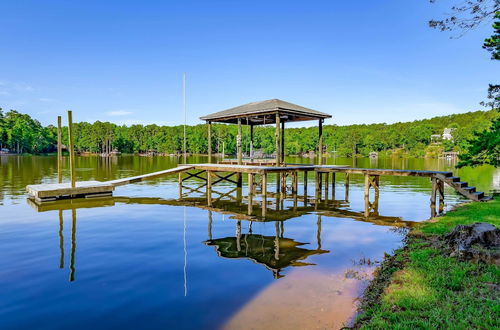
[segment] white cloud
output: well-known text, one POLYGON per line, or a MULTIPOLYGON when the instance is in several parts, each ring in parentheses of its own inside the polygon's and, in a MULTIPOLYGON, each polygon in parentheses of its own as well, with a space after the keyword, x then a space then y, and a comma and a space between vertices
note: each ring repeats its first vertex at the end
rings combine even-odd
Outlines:
POLYGON ((133 113, 129 111, 117 110, 119 111, 113 111, 107 112, 105 113, 109 116, 125 116, 130 115, 133 113))

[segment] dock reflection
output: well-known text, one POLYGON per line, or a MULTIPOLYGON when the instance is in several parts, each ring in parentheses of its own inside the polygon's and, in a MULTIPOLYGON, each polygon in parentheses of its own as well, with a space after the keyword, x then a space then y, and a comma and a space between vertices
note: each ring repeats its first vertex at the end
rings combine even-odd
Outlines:
POLYGON ((367 201, 366 209, 361 212, 348 210, 349 204, 346 200, 325 199, 319 200, 313 197, 298 194, 288 195, 280 193, 269 193, 265 200, 257 200, 250 196, 243 196, 241 188, 237 188, 224 193, 220 193, 220 198, 214 198, 208 206, 207 197, 182 197, 178 199, 165 199, 153 197, 106 197, 91 199, 84 198, 63 200, 38 204, 28 199, 28 204, 39 212, 58 211, 59 229, 58 233, 60 255, 59 268, 64 269, 65 265, 64 237, 63 233, 64 227, 63 211, 71 211, 71 250, 69 256, 69 281, 75 281, 76 275, 75 259, 76 251, 77 209, 109 207, 121 204, 163 205, 174 206, 195 207, 207 210, 208 223, 207 238, 203 243, 208 246, 213 246, 218 256, 231 259, 247 259, 264 266, 272 272, 275 278, 282 277, 281 271, 288 267, 306 266, 314 264, 305 261, 309 257, 330 252, 321 248, 321 226, 323 218, 348 218, 383 226, 400 227, 412 227, 416 222, 404 221, 399 217, 381 216, 378 211, 378 193, 373 202, 367 201), (285 236, 285 222, 290 219, 299 217, 306 214, 317 214, 315 248, 305 248, 310 242, 298 242, 294 238, 285 236), (229 215, 229 219, 236 220, 235 236, 215 237, 212 232, 213 212, 229 215), (275 235, 271 236, 254 232, 252 226, 253 222, 275 222, 275 235), (249 221, 247 233, 242 233, 242 221, 249 221), (262 204, 265 205, 266 213, 261 212, 262 204))
POLYGON ((274 278, 280 278, 284 276, 280 273, 284 268, 291 267, 315 265, 304 261, 310 256, 313 255, 329 253, 330 251, 321 249, 321 221, 318 222, 317 233, 317 249, 308 249, 303 246, 309 244, 298 242, 291 238, 284 237, 284 222, 275 221, 275 236, 267 236, 250 232, 252 226, 249 226, 249 233, 242 235, 241 226, 241 220, 236 221, 236 233, 234 237, 225 237, 212 239, 211 224, 209 219, 209 239, 204 242, 207 246, 214 246, 218 256, 231 259, 247 259, 252 261, 257 264, 262 265, 272 272, 274 278))

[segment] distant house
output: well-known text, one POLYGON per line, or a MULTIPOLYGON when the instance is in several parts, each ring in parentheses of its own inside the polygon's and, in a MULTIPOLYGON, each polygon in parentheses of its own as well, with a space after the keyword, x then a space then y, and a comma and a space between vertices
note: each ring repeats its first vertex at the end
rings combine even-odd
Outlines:
POLYGON ((442 137, 443 140, 453 140, 453 138, 452 133, 454 129, 452 128, 444 128, 444 129, 442 137))
POLYGON ((1 148, 0 150, 0 154, 7 154, 11 151, 9 149, 5 148, 1 148))

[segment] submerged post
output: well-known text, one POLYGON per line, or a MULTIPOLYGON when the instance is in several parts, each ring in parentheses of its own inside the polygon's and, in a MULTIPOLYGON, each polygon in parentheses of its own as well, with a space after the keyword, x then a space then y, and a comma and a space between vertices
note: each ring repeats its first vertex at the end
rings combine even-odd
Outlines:
POLYGON ((76 184, 75 165, 74 141, 73 131, 72 116, 72 112, 70 109, 68 112, 68 138, 69 142, 70 164, 71 184, 71 188, 75 188, 76 184))
POLYGON ((58 116, 57 119, 58 126, 57 127, 57 158, 58 178, 58 183, 62 183, 62 166, 63 168, 62 161, 62 129, 61 124, 62 126, 62 120, 61 116, 58 116))
POLYGON ((212 157, 212 147, 211 130, 211 122, 209 121, 207 121, 208 137, 208 162, 211 163, 212 157))

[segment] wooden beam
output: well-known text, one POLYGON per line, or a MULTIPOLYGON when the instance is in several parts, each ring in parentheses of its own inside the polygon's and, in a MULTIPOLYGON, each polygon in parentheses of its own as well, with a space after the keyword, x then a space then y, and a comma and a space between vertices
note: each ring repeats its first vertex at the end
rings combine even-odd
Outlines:
POLYGON ((71 188, 75 188, 76 184, 75 162, 74 141, 73 129, 72 116, 72 112, 70 109, 68 112, 68 129, 69 147, 68 145, 70 156, 70 168, 71 184, 71 188))
POLYGON ((62 183, 62 167, 63 169, 62 158, 62 120, 61 116, 58 116, 57 119, 57 158, 58 178, 58 183, 62 183))

